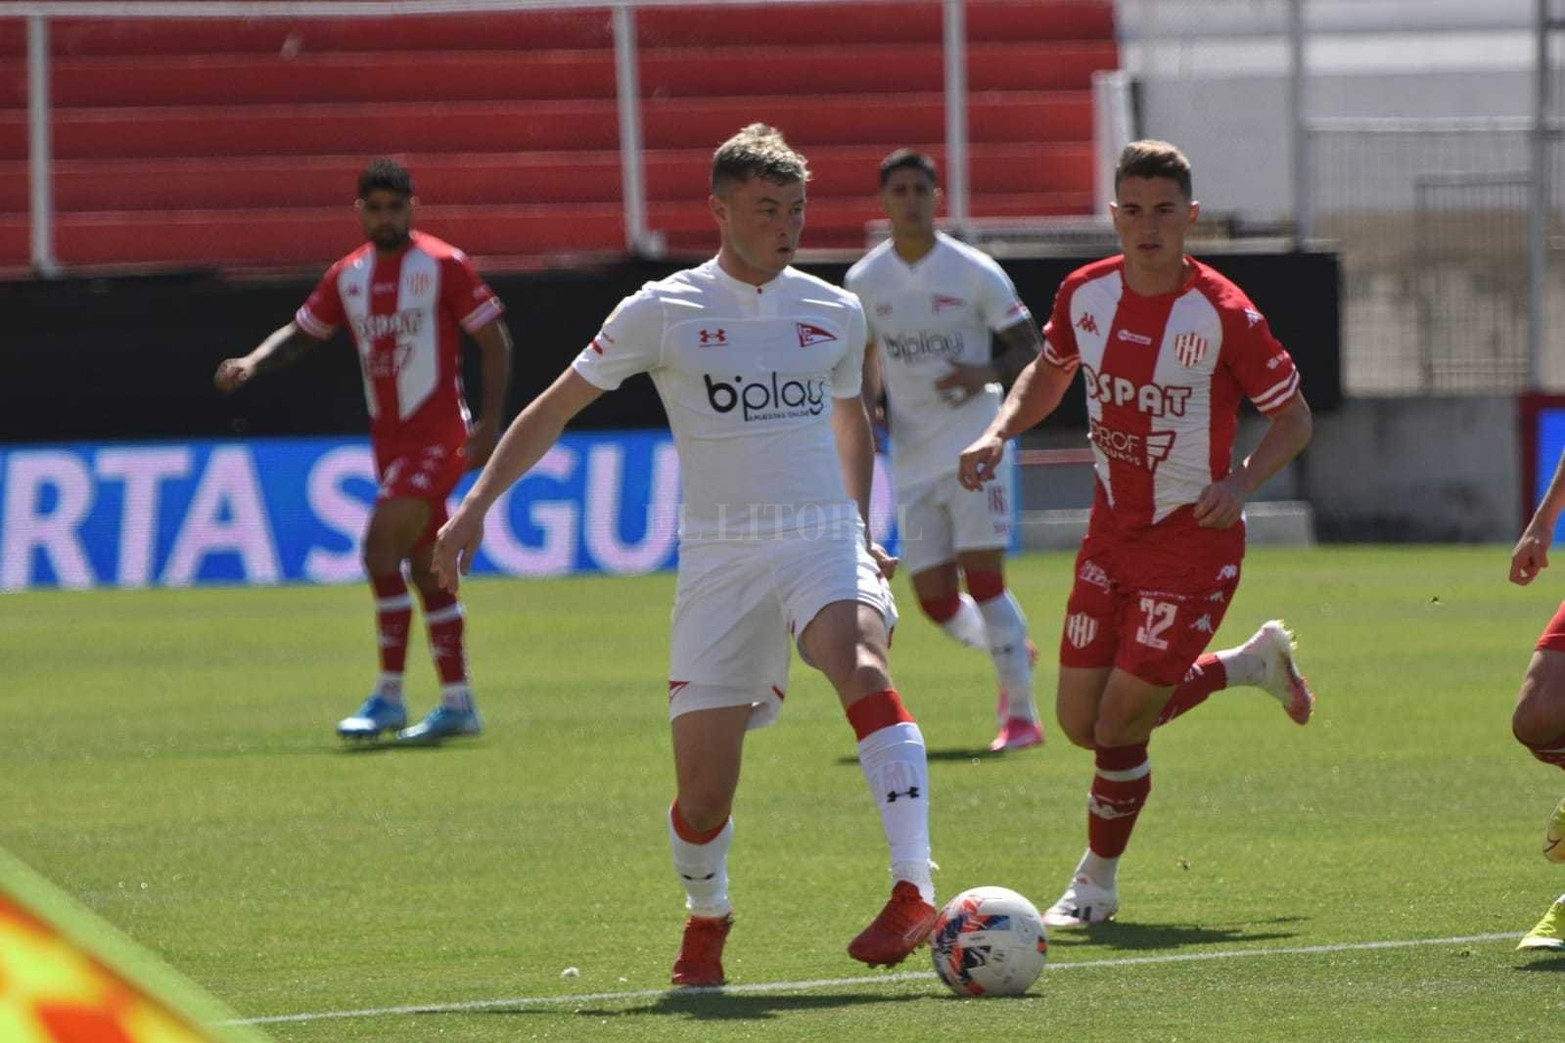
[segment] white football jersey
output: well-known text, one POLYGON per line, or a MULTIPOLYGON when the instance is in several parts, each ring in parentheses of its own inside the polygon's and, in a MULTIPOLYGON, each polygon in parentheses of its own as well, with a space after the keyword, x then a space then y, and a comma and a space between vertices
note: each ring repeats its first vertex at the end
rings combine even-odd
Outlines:
POLYGON ((633 373, 648 372, 664 404, 680 458, 683 485, 682 542, 747 538, 814 530, 823 524, 854 523, 858 506, 848 497, 830 419, 834 399, 860 395, 866 327, 859 301, 842 289, 789 267, 761 288, 732 278, 713 260, 647 285, 619 304, 588 347, 573 361, 575 371, 595 386, 611 391, 633 373))
POLYGON ((1003 396, 997 383, 956 406, 942 398, 934 382, 952 370, 951 363, 982 364, 991 361, 990 334, 1031 318, 1008 276, 991 257, 940 232, 933 250, 911 266, 896 253, 889 239, 877 246, 848 271, 846 285, 862 302, 870 334, 876 338, 882 358, 895 477, 901 490, 957 471, 959 453, 982 433, 997 414, 1003 396))

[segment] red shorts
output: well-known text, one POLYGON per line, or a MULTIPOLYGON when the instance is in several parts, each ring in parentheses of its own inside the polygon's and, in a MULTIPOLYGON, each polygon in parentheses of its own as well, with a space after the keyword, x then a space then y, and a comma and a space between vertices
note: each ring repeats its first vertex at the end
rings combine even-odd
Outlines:
POLYGON ((1565 602, 1562 603, 1559 609, 1546 626, 1535 647, 1540 651, 1565 652, 1565 602))
POLYGON ((1191 518, 1192 508, 1186 506, 1155 526, 1123 533, 1115 529, 1101 491, 1076 563, 1076 576, 1068 602, 1060 649, 1062 667, 1085 668, 1117 667, 1155 686, 1172 686, 1180 682, 1219 628, 1237 587, 1245 547, 1243 522, 1225 530, 1199 528, 1191 518))
POLYGON ((404 498, 423 500, 429 504, 429 522, 415 546, 420 547, 432 543, 439 529, 448 518, 447 501, 466 471, 467 457, 464 444, 438 445, 415 448, 397 447, 376 448, 377 468, 380 478, 377 500, 404 498))

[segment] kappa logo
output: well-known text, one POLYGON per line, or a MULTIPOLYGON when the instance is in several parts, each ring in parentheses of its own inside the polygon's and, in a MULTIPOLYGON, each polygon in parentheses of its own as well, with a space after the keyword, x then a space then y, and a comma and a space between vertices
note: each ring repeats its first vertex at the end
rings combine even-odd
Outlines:
POLYGON ((1270 370, 1276 370, 1282 363, 1282 356, 1275 355, 1267 361, 1266 368, 1270 370))
POLYGON ((1083 613, 1075 613, 1068 618, 1066 626, 1066 633, 1067 639, 1072 646, 1078 649, 1087 648, 1095 639, 1098 632, 1098 623, 1096 619, 1083 613))
POLYGON ((1175 354, 1183 365, 1187 368, 1194 368, 1205 358, 1210 346, 1209 340, 1194 333, 1185 333, 1175 336, 1173 343, 1175 354))
POLYGON ((1215 579, 1219 583, 1238 578, 1238 566, 1234 564, 1227 564, 1220 568, 1215 579))
POLYGON ((1246 308, 1244 311, 1249 327, 1253 327, 1264 320, 1264 316, 1258 311, 1252 308, 1246 308))
POLYGON ((431 274, 426 272, 416 272, 409 276, 407 283, 407 290, 412 295, 422 295, 428 292, 433 284, 433 278, 431 274))
POLYGON ((801 348, 805 348, 818 343, 831 342, 838 340, 836 335, 830 331, 815 325, 806 323, 796 323, 799 342, 801 348))
POLYGON ((726 330, 722 328, 711 330, 702 328, 699 333, 699 343, 704 346, 713 344, 725 346, 728 342, 726 330))
POLYGON ((1225 601, 1226 597, 1223 591, 1219 590, 1213 592, 1208 599, 1211 602, 1221 603, 1225 601))
POLYGON ((1099 328, 1094 317, 1091 313, 1084 313, 1076 323, 1076 327, 1090 334, 1096 335, 1099 331, 1099 328))
POLYGON ((360 283, 350 283, 347 288, 346 292, 346 296, 351 297, 356 297, 361 296, 362 290, 360 283))
POLYGON ((1202 615, 1191 624, 1191 629, 1208 634, 1212 634, 1214 629, 1210 615, 1202 615))
POLYGON ((932 308, 933 312, 937 314, 946 309, 965 306, 967 302, 961 298, 937 293, 933 295, 932 308))

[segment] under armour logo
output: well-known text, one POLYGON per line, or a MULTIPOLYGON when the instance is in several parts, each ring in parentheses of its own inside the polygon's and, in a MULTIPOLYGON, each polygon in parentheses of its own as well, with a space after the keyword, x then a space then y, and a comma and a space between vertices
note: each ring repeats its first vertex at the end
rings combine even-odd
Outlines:
POLYGON ((695 882, 698 881, 707 881, 712 880, 716 875, 715 871, 704 876, 692 876, 680 873, 680 875, 683 880, 695 882))
POLYGON ((888 793, 886 799, 887 803, 893 803, 900 797, 904 796, 910 799, 917 799, 920 795, 919 787, 915 786, 911 786, 905 791, 899 791, 893 790, 888 793))
POLYGON ((702 345, 717 344, 723 345, 727 343, 727 337, 725 329, 720 328, 715 330, 702 329, 699 334, 699 341, 702 345))

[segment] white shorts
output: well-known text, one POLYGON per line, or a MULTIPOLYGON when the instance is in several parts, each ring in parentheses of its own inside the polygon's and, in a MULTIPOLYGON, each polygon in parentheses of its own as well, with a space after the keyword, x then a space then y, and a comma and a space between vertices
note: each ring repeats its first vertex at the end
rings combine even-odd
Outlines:
POLYGON ((787 689, 791 640, 795 640, 822 609, 837 601, 856 601, 874 607, 886 622, 888 635, 897 618, 891 592, 860 538, 836 535, 817 539, 786 536, 760 540, 711 542, 681 547, 673 620, 669 690, 669 719, 697 710, 746 705, 753 707, 749 728, 759 728, 777 720, 787 689))
POLYGON ((1010 544, 1012 521, 1013 467, 1001 466, 995 479, 978 491, 963 489, 954 472, 899 492, 900 508, 899 516, 900 554, 904 567, 913 575, 954 560, 958 553, 973 550, 1005 549, 1010 544))

